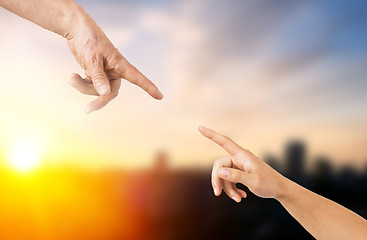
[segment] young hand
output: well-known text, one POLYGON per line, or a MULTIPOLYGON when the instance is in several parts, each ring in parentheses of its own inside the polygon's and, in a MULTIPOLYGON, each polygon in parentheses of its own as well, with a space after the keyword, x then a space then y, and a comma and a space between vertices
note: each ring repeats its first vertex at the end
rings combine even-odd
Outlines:
POLYGON ((267 198, 278 198, 282 193, 287 179, 273 169, 263 161, 257 157, 248 150, 241 147, 229 138, 205 127, 198 127, 201 134, 210 139, 222 147, 230 156, 215 161, 212 171, 212 184, 215 195, 219 196, 223 189, 227 195, 235 201, 240 202, 241 198, 245 198, 247 194, 235 186, 236 183, 240 183, 246 186, 251 192, 260 197, 267 198))

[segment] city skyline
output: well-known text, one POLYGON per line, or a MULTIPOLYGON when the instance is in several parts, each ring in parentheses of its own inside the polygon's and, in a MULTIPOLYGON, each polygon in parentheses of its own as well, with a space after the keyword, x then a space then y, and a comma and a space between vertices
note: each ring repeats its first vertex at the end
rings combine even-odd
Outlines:
MULTIPOLYGON (((246 235, 246 239, 311 239, 310 235, 275 199, 263 199, 254 195, 245 186, 237 185, 247 192, 247 197, 238 204, 223 194, 219 197, 215 197, 210 182, 211 169, 174 169, 169 166, 169 156, 161 151, 155 157, 153 166, 144 169, 129 171, 117 169, 98 171, 87 171, 79 169, 59 168, 22 176, 11 174, 0 167, 0 189, 4 197, 0 198, 0 222, 2 226, 0 230, 0 237, 6 239, 80 239, 89 238, 128 239, 238 239, 246 235), (222 229, 231 228, 230 234, 222 229), (12 229, 23 229, 16 232, 12 229)), ((307 147, 298 141, 285 145, 285 156, 272 156, 279 159, 284 157, 282 174, 305 187, 345 206, 363 217, 367 216, 366 200, 367 164, 364 173, 348 168, 336 172, 332 165, 332 159, 320 159, 318 167, 310 172, 303 163, 307 154, 307 147)))

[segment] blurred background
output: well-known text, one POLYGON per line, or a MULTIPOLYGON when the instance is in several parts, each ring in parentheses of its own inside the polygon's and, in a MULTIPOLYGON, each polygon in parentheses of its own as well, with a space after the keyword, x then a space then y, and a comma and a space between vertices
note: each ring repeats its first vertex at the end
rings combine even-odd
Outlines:
POLYGON ((203 125, 228 135, 241 145, 251 150, 289 178, 367 217, 367 56, 367 3, 361 0, 343 1, 336 0, 314 1, 269 0, 235 1, 204 0, 160 1, 136 0, 79 0, 79 4, 92 16, 123 55, 155 83, 166 96, 162 101, 153 100, 141 90, 126 82, 122 84, 120 95, 104 109, 88 116, 83 113, 84 106, 94 98, 82 95, 67 84, 72 72, 83 73, 62 38, 0 8, 0 111, 0 239, 19 239, 313 239, 276 201, 250 196, 239 205, 224 196, 214 197, 210 182, 210 169, 214 160, 227 154, 221 149, 199 135, 197 125, 203 125))

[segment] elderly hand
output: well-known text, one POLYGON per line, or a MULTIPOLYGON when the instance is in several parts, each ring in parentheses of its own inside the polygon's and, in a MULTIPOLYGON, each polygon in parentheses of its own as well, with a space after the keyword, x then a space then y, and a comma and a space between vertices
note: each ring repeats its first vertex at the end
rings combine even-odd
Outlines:
POLYGON ((69 47, 75 58, 85 71, 86 77, 84 78, 77 74, 73 74, 71 78, 70 84, 82 93, 89 95, 95 95, 99 97, 90 103, 85 110, 87 114, 102 108, 118 95, 121 82, 121 78, 125 79, 132 83, 137 85, 143 89, 151 96, 156 99, 162 99, 163 95, 153 83, 125 59, 109 40, 104 33, 88 14, 80 14, 76 21, 72 21, 75 25, 70 33, 65 36, 67 38, 69 47))
POLYGON ((62 36, 67 39, 69 47, 75 58, 83 69, 85 69, 86 77, 84 78, 77 74, 73 74, 71 78, 71 85, 84 94, 99 96, 96 100, 90 103, 86 108, 86 113, 90 113, 102 108, 118 95, 122 77, 132 83, 137 85, 143 89, 155 99, 162 99, 163 95, 154 84, 125 59, 109 40, 104 33, 94 21, 84 10, 82 7, 72 0, 61 0, 57 1, 49 0, 31 0, 25 1, 21 0, 3 1, 0 0, 0 6, 5 8, 14 13, 62 36))

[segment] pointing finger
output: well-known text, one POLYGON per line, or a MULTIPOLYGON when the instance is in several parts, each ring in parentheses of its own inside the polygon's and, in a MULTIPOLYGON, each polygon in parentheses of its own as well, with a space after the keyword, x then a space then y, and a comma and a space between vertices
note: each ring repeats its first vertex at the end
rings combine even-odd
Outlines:
POLYGON ((210 139, 219 145, 230 154, 233 155, 235 155, 241 151, 242 149, 241 147, 228 137, 218 133, 210 129, 201 126, 200 125, 199 130, 201 133, 201 134, 210 139))
POLYGON ((136 85, 140 87, 145 91, 151 96, 154 98, 159 100, 163 98, 163 95, 158 89, 153 82, 152 82, 146 77, 138 70, 124 58, 122 58, 121 63, 116 66, 114 70, 120 73, 123 78, 136 85))

